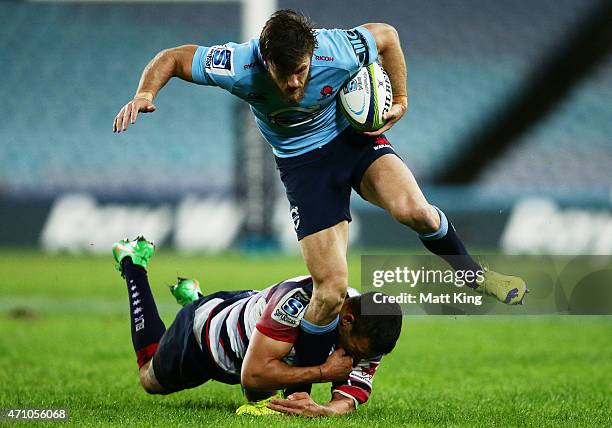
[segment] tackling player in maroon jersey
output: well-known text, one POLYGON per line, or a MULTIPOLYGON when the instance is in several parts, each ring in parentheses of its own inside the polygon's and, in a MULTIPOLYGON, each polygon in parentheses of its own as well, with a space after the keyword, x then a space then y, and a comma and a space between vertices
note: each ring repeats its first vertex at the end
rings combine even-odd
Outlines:
MULTIPOLYGON (((167 394, 198 386, 210 380, 231 384, 241 384, 249 403, 238 409, 238 413, 257 414, 272 414, 278 412, 307 416, 328 416, 348 413, 367 401, 372 390, 372 381, 382 356, 392 351, 401 332, 401 310, 398 304, 373 304, 372 293, 361 295, 354 289, 349 289, 342 306, 334 343, 325 362, 317 366, 299 367, 293 365, 298 357, 295 345, 299 342, 300 323, 312 298, 313 280, 309 275, 286 280, 262 290, 221 291, 205 296, 195 292, 190 303, 186 302, 167 331, 159 315, 147 278, 146 267, 154 252, 154 246, 142 237, 132 241, 123 240, 112 246, 117 268, 126 279, 130 301, 132 339, 140 371, 140 381, 144 389, 150 394, 167 394), (298 385, 332 382, 332 399, 324 405, 314 402, 306 392, 297 392, 282 400, 277 391, 298 385), (368 314, 362 313, 364 307, 368 307, 368 314)), ((179 286, 189 281, 190 286, 196 283, 191 280, 179 280, 179 286)))

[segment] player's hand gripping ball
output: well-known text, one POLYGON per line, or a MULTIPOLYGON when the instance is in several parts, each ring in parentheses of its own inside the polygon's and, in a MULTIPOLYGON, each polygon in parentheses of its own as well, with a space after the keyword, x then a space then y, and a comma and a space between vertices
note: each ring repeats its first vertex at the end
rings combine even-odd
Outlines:
POLYGON ((360 132, 366 132, 375 131, 383 127, 386 123, 382 116, 391 109, 393 99, 391 83, 387 74, 379 63, 373 63, 361 69, 354 78, 345 84, 338 94, 338 104, 343 113, 353 127, 360 132))

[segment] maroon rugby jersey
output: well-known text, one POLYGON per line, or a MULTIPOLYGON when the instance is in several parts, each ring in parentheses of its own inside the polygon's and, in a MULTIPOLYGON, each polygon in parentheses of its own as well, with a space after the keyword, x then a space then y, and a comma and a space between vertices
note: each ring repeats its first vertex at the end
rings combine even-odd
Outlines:
MULTIPOLYGON (((299 324, 305 313, 312 294, 312 278, 307 275, 286 280, 260 291, 254 290, 222 293, 217 297, 211 299, 196 309, 193 330, 200 346, 204 351, 208 351, 219 368, 227 374, 239 377, 242 364, 250 338, 255 329, 272 339, 289 343, 295 343, 299 333, 299 324)), ((336 392, 354 400, 356 406, 367 401, 371 392, 373 378, 380 361, 380 357, 358 361, 347 380, 333 385, 332 392, 336 392)), ((295 351, 292 347, 290 352, 283 360, 290 365, 295 362, 295 351)), ((359 295, 356 290, 349 288, 349 296, 359 295)))

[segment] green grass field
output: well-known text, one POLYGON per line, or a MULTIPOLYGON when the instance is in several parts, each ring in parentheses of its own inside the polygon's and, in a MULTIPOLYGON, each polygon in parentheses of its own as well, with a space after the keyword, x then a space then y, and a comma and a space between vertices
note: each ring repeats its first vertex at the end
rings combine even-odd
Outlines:
MULTIPOLYGON (((149 396, 139 387, 135 357, 131 346, 126 288, 109 257, 45 256, 35 252, 0 252, 0 408, 68 408, 70 415, 69 423, 76 425, 159 426, 327 426, 331 424, 360 427, 398 426, 612 426, 612 317, 490 317, 407 317, 397 349, 384 359, 376 378, 370 402, 348 417, 331 420, 301 420, 285 417, 264 418, 236 417, 233 412, 243 401, 239 387, 212 383, 167 397, 149 396)), ((200 278, 205 292, 222 289, 261 288, 283 278, 305 272, 300 257, 272 256, 249 258, 236 255, 181 257, 160 250, 152 263, 149 276, 163 319, 168 326, 178 308, 164 285, 172 283, 177 274, 200 278)), ((359 259, 350 259, 352 285, 359 283, 359 259)), ((315 398, 322 402, 329 397, 327 385, 315 388, 315 398)))

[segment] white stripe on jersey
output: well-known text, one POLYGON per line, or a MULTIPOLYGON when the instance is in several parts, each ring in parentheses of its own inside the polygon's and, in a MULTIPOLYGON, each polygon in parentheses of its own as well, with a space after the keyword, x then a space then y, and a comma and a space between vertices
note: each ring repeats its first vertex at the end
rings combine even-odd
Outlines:
POLYGON ((231 348, 237 356, 244 356, 246 353, 246 346, 243 342, 237 329, 238 321, 240 313, 245 303, 238 302, 238 304, 233 306, 230 311, 225 324, 226 333, 230 340, 230 344, 231 348))
MULTIPOLYGON (((243 341, 238 329, 239 317, 242 310, 246 305, 242 321, 245 327, 245 336, 250 339, 266 307, 268 297, 272 289, 280 284, 276 284, 237 301, 222 310, 210 319, 209 326, 208 345, 215 363, 225 372, 239 375, 240 369, 224 351, 232 351, 236 356, 240 365, 246 353, 247 347, 243 341), (220 344, 220 339, 223 328, 230 342, 223 344, 231 349, 224 350, 220 344)), ((205 337, 204 329, 211 312, 223 299, 215 298, 198 308, 195 314, 193 330, 199 345, 202 349, 201 337, 205 337)), ((299 282, 309 278, 309 276, 300 276, 281 282, 299 282)), ((293 348, 284 361, 292 364, 295 354, 293 348)), ((349 287, 348 292, 349 298, 360 294, 357 290, 349 287)))
MULTIPOLYGON (((223 321, 230 311, 238 306, 238 312, 241 308, 241 307, 249 297, 244 298, 223 309, 210 320, 209 331, 209 344, 213 358, 219 367, 229 373, 238 374, 239 370, 234 364, 220 344, 221 329, 226 328, 230 338, 230 343, 225 343, 225 346, 231 346, 232 337, 235 337, 239 334, 234 323, 233 328, 228 328, 223 321)), ((244 354, 238 356, 241 360, 244 358, 244 354)), ((232 350, 238 354, 235 349, 232 348, 232 350)))
POLYGON ((216 297, 215 299, 212 299, 196 309, 194 317, 193 330, 196 340, 201 350, 208 352, 203 346, 202 341, 202 333, 205 327, 206 322, 212 309, 224 300, 216 297))
POLYGON ((262 315, 266 306, 266 297, 267 293, 263 294, 263 292, 256 295, 248 301, 243 319, 245 327, 245 334, 247 338, 251 337, 256 327, 255 327, 262 315))

